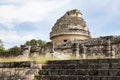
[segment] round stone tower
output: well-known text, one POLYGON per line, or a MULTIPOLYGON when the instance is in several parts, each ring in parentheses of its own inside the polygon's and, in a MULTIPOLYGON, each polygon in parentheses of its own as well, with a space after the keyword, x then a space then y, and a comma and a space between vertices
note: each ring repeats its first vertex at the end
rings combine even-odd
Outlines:
POLYGON ((53 42, 58 43, 70 41, 77 40, 77 39, 80 40, 89 39, 90 37, 90 33, 88 27, 87 28, 86 23, 82 17, 82 14, 79 10, 75 9, 74 10, 68 11, 66 12, 64 16, 63 16, 59 19, 57 21, 53 27, 51 32, 50 33, 50 38, 52 41, 53 42))

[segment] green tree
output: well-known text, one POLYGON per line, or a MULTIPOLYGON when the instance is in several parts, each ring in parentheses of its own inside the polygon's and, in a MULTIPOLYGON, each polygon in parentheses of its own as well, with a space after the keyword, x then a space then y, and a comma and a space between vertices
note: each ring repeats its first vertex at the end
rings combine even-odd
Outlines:
POLYGON ((37 43, 42 46, 46 43, 45 41, 41 40, 37 40, 37 43))
POLYGON ((4 52, 5 50, 3 43, 2 39, 1 41, 0 39, 0 52, 4 52))
POLYGON ((33 39, 29 41, 28 42, 27 40, 25 44, 29 45, 34 44, 39 44, 41 46, 45 44, 46 42, 43 40, 39 40, 33 39))
POLYGON ((20 49, 20 47, 16 46, 13 47, 8 49, 8 51, 19 51, 20 49))

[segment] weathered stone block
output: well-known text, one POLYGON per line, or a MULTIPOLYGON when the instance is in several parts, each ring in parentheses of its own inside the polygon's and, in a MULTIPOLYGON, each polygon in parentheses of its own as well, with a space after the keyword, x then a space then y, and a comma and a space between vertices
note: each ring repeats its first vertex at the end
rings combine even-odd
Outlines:
POLYGON ((92 80, 101 80, 101 77, 97 76, 92 76, 92 80))
POLYGON ((48 65, 44 65, 43 64, 42 69, 47 70, 51 68, 50 64, 48 67, 48 65))
POLYGON ((49 75, 59 75, 59 70, 50 70, 49 73, 49 75))
POLYGON ((99 69, 99 67, 100 69, 99 64, 95 63, 90 63, 88 68, 91 69, 99 69))
POLYGON ((120 77, 116 76, 109 76, 107 80, 120 80, 120 77))
MULTIPOLYGON (((71 70, 66 70, 66 75, 76 75, 77 73, 75 69, 69 69, 71 70)), ((63 69, 63 71, 64 71, 64 70, 63 69)))
POLYGON ((100 64, 103 63, 109 63, 109 59, 98 59, 98 60, 100 64))
POLYGON ((78 80, 92 80, 91 76, 81 76, 79 75, 77 79, 78 80))
POLYGON ((119 58, 116 58, 108 60, 112 63, 120 63, 120 59, 119 58))
POLYGON ((109 74, 108 75, 109 71, 106 69, 99 69, 98 71, 98 75, 101 76, 108 76, 109 74))
POLYGON ((110 67, 108 63, 101 63, 100 65, 99 63, 99 68, 102 69, 109 69, 110 67))
POLYGON ((66 75, 61 75, 63 76, 60 76, 59 80, 68 80, 66 75))
POLYGON ((99 63, 98 59, 87 59, 86 61, 88 64, 91 63, 96 64, 94 63, 99 63))
POLYGON ((97 76, 98 74, 98 70, 94 69, 96 70, 90 70, 89 73, 90 76, 97 76))
POLYGON ((77 64, 78 61, 76 60, 58 60, 54 61, 48 61, 47 64, 77 64))
POLYGON ((87 64, 87 61, 85 60, 79 60, 78 59, 77 64, 84 64, 82 63, 87 64))
POLYGON ((59 75, 66 75, 67 73, 67 71, 65 70, 59 70, 59 75))
POLYGON ((52 80, 50 78, 52 77, 49 76, 41 76, 43 77, 39 80, 52 80))
POLYGON ((65 65, 67 66, 66 69, 76 69, 77 67, 77 65, 75 64, 68 64, 70 65, 65 65))
POLYGON ((64 64, 59 66, 61 67, 58 69, 76 69, 77 67, 77 65, 73 64, 65 64, 67 65, 64 64))
POLYGON ((117 69, 110 69, 109 71, 109 75, 112 76, 118 76, 119 74, 118 75, 119 70, 117 69))
POLYGON ((4 67, 4 63, 2 61, 0 64, 0 68, 3 68, 4 67))
POLYGON ((88 64, 77 64, 77 69, 88 69, 89 65, 88 67, 88 64))
POLYGON ((93 78, 90 76, 85 76, 85 80, 91 80, 93 78))
POLYGON ((85 76, 78 76, 78 80, 86 80, 85 76))
POLYGON ((60 76, 50 76, 50 80, 60 80, 60 76))
POLYGON ((70 64, 77 64, 78 60, 67 60, 67 62, 65 63, 70 64))
POLYGON ((57 74, 62 75, 76 75, 78 73, 73 69, 68 69, 70 70, 64 69, 62 70, 57 70, 60 72, 57 74))
MULTIPOLYGON (((9 67, 7 68, 11 67, 11 63, 9 62, 4 62, 3 65, 4 63, 4 68, 6 68, 9 67)), ((14 67, 13 65, 12 67, 14 67)), ((14 64, 15 64, 15 63, 14 62, 14 64)))
POLYGON ((2 73, 2 77, 10 77, 11 76, 11 72, 10 71, 6 71, 2 73))
POLYGON ((67 80, 77 80, 77 76, 67 76, 67 80))
POLYGON ((36 63, 33 61, 24 61, 22 62, 6 62, 0 63, 0 68, 8 68, 21 67, 30 67, 36 63))
POLYGON ((120 63, 111 63, 110 66, 111 69, 119 69, 120 67, 120 63))
POLYGON ((101 76, 101 79, 99 80, 108 80, 107 77, 108 76, 101 76))
POLYGON ((49 75, 49 70, 41 70, 37 73, 39 73, 39 75, 49 75))
POLYGON ((78 70, 77 71, 77 75, 88 75, 89 73, 90 72, 86 69, 80 69, 78 70))
POLYGON ((42 78, 42 76, 41 75, 37 75, 34 77, 38 80, 41 80, 42 78))
POLYGON ((62 67, 65 65, 57 64, 50 64, 52 65, 47 65, 48 67, 48 69, 64 69, 62 67))

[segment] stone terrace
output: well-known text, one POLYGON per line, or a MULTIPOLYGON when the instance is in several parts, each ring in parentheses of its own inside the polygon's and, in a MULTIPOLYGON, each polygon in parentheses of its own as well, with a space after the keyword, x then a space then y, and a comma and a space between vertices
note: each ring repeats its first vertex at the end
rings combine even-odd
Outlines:
POLYGON ((4 62, 0 63, 0 80, 33 80, 35 74, 38 73, 38 67, 35 67, 36 63, 32 61, 25 61, 23 62, 4 62))
POLYGON ((88 59, 84 60, 68 60, 48 61, 47 64, 42 67, 42 70, 39 71, 39 76, 36 76, 37 80, 120 80, 120 59, 88 59))

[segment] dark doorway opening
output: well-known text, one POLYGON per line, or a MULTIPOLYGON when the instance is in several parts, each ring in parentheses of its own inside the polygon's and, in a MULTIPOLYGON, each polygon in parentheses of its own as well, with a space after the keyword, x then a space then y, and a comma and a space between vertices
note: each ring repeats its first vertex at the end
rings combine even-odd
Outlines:
POLYGON ((64 38, 64 42, 67 42, 69 40, 65 39, 64 38))

